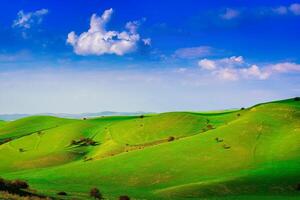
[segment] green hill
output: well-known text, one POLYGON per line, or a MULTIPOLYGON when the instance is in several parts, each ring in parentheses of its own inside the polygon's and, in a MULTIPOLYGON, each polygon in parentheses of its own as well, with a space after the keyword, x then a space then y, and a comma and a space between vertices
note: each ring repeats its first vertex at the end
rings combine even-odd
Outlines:
POLYGON ((165 113, 152 115, 138 116, 103 117, 84 120, 71 120, 49 117, 32 117, 6 123, 0 127, 0 138, 11 138, 12 140, 0 146, 0 175, 9 179, 23 179, 29 182, 30 186, 41 193, 55 197, 57 192, 64 191, 68 194, 64 199, 88 199, 88 192, 93 187, 98 187, 107 199, 117 199, 118 196, 126 194, 135 199, 254 199, 295 199, 299 198, 300 192, 296 190, 300 183, 300 102, 293 99, 261 104, 247 109, 223 112, 202 113, 182 112, 165 113))
POLYGON ((2 120, 0 120, 0 127, 4 125, 6 122, 2 120))
POLYGON ((59 118, 48 116, 31 116, 33 117, 29 117, 14 121, 5 123, 5 126, 0 127, 0 140, 3 139, 9 138, 13 139, 27 135, 29 135, 35 132, 42 131, 58 127, 59 126, 76 120, 74 120, 59 118))

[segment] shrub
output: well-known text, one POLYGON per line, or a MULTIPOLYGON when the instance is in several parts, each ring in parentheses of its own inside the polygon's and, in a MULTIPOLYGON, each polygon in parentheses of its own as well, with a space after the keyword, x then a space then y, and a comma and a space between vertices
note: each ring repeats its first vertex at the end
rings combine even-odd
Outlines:
POLYGON ((10 193, 6 191, 2 191, 4 192, 0 192, 0 196, 1 200, 52 200, 52 198, 48 197, 40 196, 33 194, 30 193, 25 195, 26 194, 20 194, 10 193))
POLYGON ((90 196, 96 199, 103 199, 101 192, 96 188, 92 188, 90 191, 90 196))
POLYGON ((218 142, 223 142, 223 139, 217 137, 214 139, 218 142))
POLYGON ((7 180, 0 178, 0 191, 3 190, 1 191, 5 190, 9 191, 11 190, 15 191, 23 189, 28 189, 29 187, 28 183, 24 181, 20 180, 12 180, 14 181, 7 180))
POLYGON ((238 117, 242 115, 240 114, 239 112, 237 115, 238 117))
POLYGON ((22 148, 19 148, 19 152, 24 152, 26 151, 22 148))
POLYGON ((76 145, 78 143, 74 140, 72 140, 71 143, 71 145, 76 145))
POLYGON ((294 100, 296 101, 300 101, 300 97, 295 97, 294 100))
POLYGON ((95 146, 96 144, 96 142, 89 138, 85 140, 85 144, 88 145, 95 146))
POLYGON ((175 137, 173 136, 169 136, 168 138, 168 142, 174 141, 175 139, 175 137))
POLYGON ((144 115, 140 115, 140 118, 144 118, 144 115))
POLYGON ((86 116, 85 118, 84 116, 83 120, 87 120, 86 116))
POLYGON ((225 149, 229 149, 232 148, 228 145, 224 144, 223 147, 225 149))
POLYGON ((210 130, 214 128, 213 126, 209 124, 208 126, 207 124, 207 129, 210 130))
POLYGON ((6 181, 2 178, 0 178, 0 191, 5 190, 6 186, 6 181))
POLYGON ((300 184, 299 182, 296 186, 296 190, 299 191, 300 191, 300 184))
POLYGON ((130 200, 129 196, 125 195, 123 195, 119 197, 119 200, 130 200))
POLYGON ((62 191, 60 192, 58 192, 57 195, 66 196, 68 194, 66 192, 62 191))
POLYGON ((90 146, 88 145, 93 146, 98 145, 98 143, 90 138, 82 138, 84 137, 80 138, 77 142, 76 140, 72 140, 70 145, 77 145, 86 146, 90 146))
POLYGON ((12 188, 19 189, 25 189, 29 188, 29 186, 27 182, 20 180, 15 180, 10 183, 10 184, 12 188))
POLYGON ((243 108, 242 106, 241 110, 245 110, 244 106, 243 108))

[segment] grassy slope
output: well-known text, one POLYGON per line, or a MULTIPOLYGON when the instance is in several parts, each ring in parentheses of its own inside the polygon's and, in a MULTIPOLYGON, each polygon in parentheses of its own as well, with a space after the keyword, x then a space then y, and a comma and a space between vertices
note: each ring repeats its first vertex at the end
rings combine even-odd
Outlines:
POLYGON ((57 127, 64 124, 69 123, 76 120, 59 118, 55 117, 47 116, 31 116, 33 117, 28 117, 18 120, 10 122, 5 123, 4 125, 0 127, 0 140, 8 138, 15 139, 35 132, 42 131, 57 127))
POLYGON ((87 190, 94 186, 99 187, 107 197, 128 194, 135 197, 151 199, 164 198, 193 198, 232 195, 244 195, 238 198, 248 197, 247 195, 280 194, 284 198, 295 196, 294 187, 300 179, 300 103, 292 100, 286 100, 257 106, 241 111, 222 113, 168 113, 141 118, 137 117, 112 117, 73 122, 44 132, 39 140, 35 134, 29 135, 0 146, 0 159, 6 162, 1 163, 0 170, 9 178, 25 178, 36 188, 51 195, 60 190, 66 191, 76 197, 86 199, 87 190), (94 147, 69 147, 70 141, 83 136, 93 138, 101 144, 94 147), (8 148, 18 148, 26 144, 29 151, 21 153, 8 148), (169 135, 180 139, 170 142, 164 141, 169 135), (94 160, 85 162, 81 159, 88 156, 94 160), (213 130, 205 131, 208 124, 213 125, 213 130), (36 149, 30 148, 37 145, 38 140, 39 144, 36 149), (48 168, 39 169, 39 167, 52 166, 48 168), (216 137, 224 141, 217 142, 216 137), (29 169, 24 171, 16 171, 22 169, 29 169), (226 149, 224 145, 231 148, 226 149))
POLYGON ((4 125, 6 122, 2 120, 0 120, 0 127, 4 125))

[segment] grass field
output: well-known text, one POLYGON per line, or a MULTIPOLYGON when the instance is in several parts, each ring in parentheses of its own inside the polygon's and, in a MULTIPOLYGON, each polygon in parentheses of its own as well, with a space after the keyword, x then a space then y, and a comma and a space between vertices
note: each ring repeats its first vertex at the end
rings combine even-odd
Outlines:
POLYGON ((300 102, 293 99, 279 101, 261 104, 245 109, 205 113, 181 112, 174 112, 141 116, 128 116, 104 117, 82 120, 74 120, 43 116, 37 116, 25 118, 11 122, 0 122, 0 160, 0 176, 9 179, 20 179, 28 181, 29 185, 40 193, 56 198, 65 199, 89 199, 89 190, 93 187, 98 187, 106 199, 117 199, 121 195, 127 195, 134 199, 271 199, 300 199, 300 192, 297 188, 300 183, 300 102), (62 197, 56 196, 59 191, 67 192, 67 196, 62 197))

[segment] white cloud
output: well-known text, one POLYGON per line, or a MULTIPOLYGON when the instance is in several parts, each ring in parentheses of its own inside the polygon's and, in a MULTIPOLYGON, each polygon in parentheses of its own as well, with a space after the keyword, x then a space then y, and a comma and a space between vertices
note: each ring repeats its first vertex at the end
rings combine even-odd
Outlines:
POLYGON ((231 56, 233 57, 225 58, 221 59, 220 62, 225 65, 232 66, 239 65, 244 63, 244 60, 242 56, 231 56))
POLYGON ((212 47, 208 46, 199 46, 199 47, 181 48, 176 50, 173 56, 179 58, 186 58, 184 59, 192 58, 196 58, 208 56, 213 54, 214 49, 212 47))
POLYGON ((234 81, 239 79, 239 76, 237 70, 230 68, 223 68, 219 69, 213 72, 213 74, 217 76, 219 79, 224 80, 234 81))
POLYGON ((203 59, 198 62, 198 66, 202 68, 203 69, 210 70, 214 70, 218 68, 232 68, 237 67, 243 64, 244 64, 244 60, 242 56, 231 56, 233 57, 219 59, 215 60, 205 59, 203 59))
POLYGON ((276 14, 281 15, 285 15, 290 13, 296 15, 300 15, 300 4, 298 3, 294 3, 286 6, 280 6, 272 9, 272 11, 276 14))
POLYGON ((293 3, 295 4, 291 4, 289 7, 289 9, 293 14, 297 15, 300 15, 300 4, 296 3, 293 3))
POLYGON ((216 69, 216 62, 212 60, 207 59, 203 59, 199 61, 198 64, 202 69, 208 70, 212 70, 216 69))
POLYGON ((206 70, 211 71, 211 74, 222 80, 228 80, 232 81, 242 79, 255 79, 264 80, 268 79, 271 75, 285 73, 296 72, 300 72, 300 65, 295 63, 288 62, 271 64, 259 66, 255 64, 250 64, 245 62, 242 56, 234 56, 232 57, 213 60, 209 59, 203 59, 198 62, 198 66, 202 69, 206 70))
POLYGON ((295 63, 287 62, 283 62, 285 63, 281 63, 273 64, 267 67, 271 70, 271 71, 279 73, 284 73, 293 71, 296 72, 300 72, 300 65, 295 63))
POLYGON ((268 77, 272 74, 264 70, 262 71, 257 65, 253 65, 247 68, 241 69, 239 70, 240 74, 244 76, 246 78, 256 78, 262 80, 266 80, 264 79, 270 78, 268 77))
POLYGON ((40 24, 44 18, 42 17, 48 13, 48 10, 46 9, 41 9, 34 12, 30 12, 26 13, 22 10, 21 10, 16 14, 18 15, 17 19, 13 21, 12 27, 17 27, 21 28, 30 29, 33 24, 40 24))
POLYGON ((235 18, 239 16, 240 14, 241 13, 237 10, 229 8, 228 8, 224 11, 226 12, 220 15, 221 17, 222 18, 226 20, 230 20, 235 18))
POLYGON ((152 43, 151 38, 145 38, 143 39, 142 40, 144 44, 144 45, 149 46, 151 46, 151 41, 152 43))
POLYGON ((113 9, 108 9, 100 16, 93 14, 90 21, 90 27, 88 31, 77 35, 73 31, 69 33, 67 39, 67 43, 73 46, 75 53, 79 55, 97 55, 110 54, 123 55, 132 52, 137 48, 137 44, 140 39, 140 35, 137 33, 137 29, 141 22, 137 21, 127 22, 125 27, 127 30, 122 32, 106 30, 106 25, 109 21, 113 13, 113 9))
POLYGON ((182 68, 178 68, 174 71, 177 73, 185 73, 187 70, 187 68, 181 67, 182 68))

